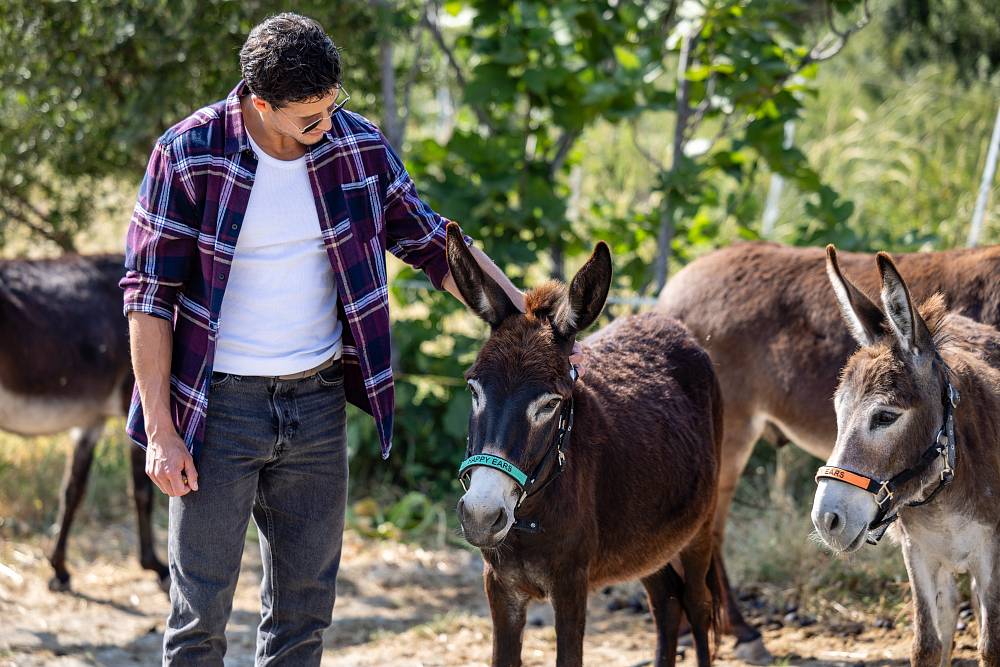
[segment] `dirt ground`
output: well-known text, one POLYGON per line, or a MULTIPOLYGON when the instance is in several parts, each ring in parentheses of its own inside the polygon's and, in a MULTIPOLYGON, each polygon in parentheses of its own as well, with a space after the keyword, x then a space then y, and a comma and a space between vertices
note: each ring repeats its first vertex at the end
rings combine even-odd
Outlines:
MULTIPOLYGON (((50 571, 44 556, 47 539, 0 539, 0 667, 75 667, 85 665, 116 667, 158 664, 161 636, 169 603, 150 572, 141 571, 133 554, 128 527, 110 527, 103 530, 80 528, 71 545, 72 593, 51 593, 46 586, 50 571)), ((479 554, 458 549, 431 550, 403 543, 366 540, 351 532, 347 534, 333 625, 325 635, 324 667, 409 667, 482 666, 489 665, 491 628, 481 583, 479 554)), ((848 630, 822 621, 802 628, 796 622, 764 630, 765 640, 778 665, 908 665, 909 631, 905 626, 879 630, 859 613, 848 630)), ((628 608, 612 611, 628 590, 591 595, 585 650, 585 664, 606 667, 637 667, 652 659, 654 644, 653 625, 644 611, 628 608)), ((253 665, 254 634, 258 616, 259 553, 254 542, 248 543, 230 625, 227 665, 253 665)), ((554 632, 551 609, 541 605, 531 609, 523 656, 526 666, 554 665, 554 632)), ((975 657, 975 638, 970 630, 958 635, 956 656, 963 663, 975 657)), ((734 658, 731 638, 724 638, 716 665, 743 665, 734 658)), ((694 665, 694 652, 688 649, 679 664, 694 665)))

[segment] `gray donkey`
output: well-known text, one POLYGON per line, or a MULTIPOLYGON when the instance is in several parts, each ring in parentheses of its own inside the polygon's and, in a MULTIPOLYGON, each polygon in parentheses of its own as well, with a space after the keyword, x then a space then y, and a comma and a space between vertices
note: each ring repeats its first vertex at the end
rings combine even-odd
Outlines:
POLYGON ((1000 371, 996 366, 1000 331, 947 311, 942 295, 934 295, 918 309, 890 257, 882 252, 876 257, 881 280, 881 310, 841 274, 833 246, 828 247, 827 271, 845 321, 860 347, 848 360, 834 398, 838 430, 832 457, 819 471, 812 518, 819 535, 836 552, 851 552, 879 540, 890 526, 896 526, 910 580, 916 616, 912 656, 913 665, 949 665, 959 605, 955 574, 969 572, 980 630, 979 651, 982 665, 1000 665, 1000 466, 1000 371))

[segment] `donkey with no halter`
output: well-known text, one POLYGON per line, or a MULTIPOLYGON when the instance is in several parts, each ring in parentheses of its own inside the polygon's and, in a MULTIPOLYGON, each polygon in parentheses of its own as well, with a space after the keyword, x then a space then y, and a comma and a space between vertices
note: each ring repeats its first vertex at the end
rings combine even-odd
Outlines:
POLYGON ((882 280, 882 311, 842 275, 832 245, 828 250, 828 273, 848 328, 862 348, 848 360, 834 399, 839 435, 827 466, 820 468, 812 518, 820 537, 836 552, 854 552, 867 541, 876 542, 895 521, 911 585, 915 610, 915 633, 911 658, 913 665, 949 665, 959 606, 955 574, 969 572, 980 630, 980 664, 1000 666, 1000 370, 982 357, 984 339, 1000 350, 1000 331, 946 311, 942 295, 932 296, 918 311, 905 283, 887 254, 876 256, 882 280))
MULTIPOLYGON (((126 325, 121 312, 121 294, 117 284, 122 273, 123 259, 119 256, 67 257, 51 260, 0 260, 0 429, 24 436, 50 435, 73 428, 73 444, 64 475, 56 541, 49 558, 55 574, 48 584, 54 590, 69 590, 70 578, 65 561, 68 533, 84 493, 95 449, 107 418, 124 414, 133 385, 126 325)), ((130 447, 134 498, 139 528, 140 561, 143 567, 156 572, 164 589, 169 583, 168 569, 155 555, 151 525, 153 487, 144 470, 145 453, 136 447, 130 447)))
MULTIPOLYGON (((789 440, 820 459, 829 458, 838 432, 831 398, 837 386, 838 374, 857 344, 841 324, 834 298, 822 269, 823 251, 819 248, 794 248, 771 243, 740 243, 706 255, 683 268, 663 289, 656 309, 683 321, 712 357, 724 398, 725 410, 716 526, 720 542, 735 489, 756 442, 762 435, 789 440)), ((956 312, 992 326, 1000 326, 1000 247, 896 255, 918 302, 937 291, 945 293, 956 312)), ((738 640, 737 656, 762 663, 769 657, 756 631, 744 622, 727 588, 728 615, 738 640)), ((872 254, 842 253, 841 265, 857 279, 859 288, 870 295, 879 292, 879 279, 872 254)))
POLYGON ((520 313, 499 286, 482 272, 454 226, 449 226, 447 252, 452 275, 470 309, 491 325, 492 332, 466 376, 473 399, 467 457, 460 470, 468 489, 457 507, 466 539, 483 550, 485 587, 493 618, 493 667, 519 666, 526 607, 530 599, 550 598, 556 614, 557 666, 582 666, 587 591, 614 582, 640 577, 647 591, 657 631, 656 666, 674 665, 678 626, 683 609, 691 621, 699 665, 711 664, 709 636, 716 624, 721 584, 714 563, 713 519, 722 413, 720 394, 708 356, 678 322, 654 313, 620 319, 587 339, 586 378, 578 381, 568 359, 576 334, 594 322, 604 306, 612 276, 609 248, 602 242, 568 287, 552 281, 526 294, 526 313, 520 313), (675 558, 682 575, 669 564, 675 558))

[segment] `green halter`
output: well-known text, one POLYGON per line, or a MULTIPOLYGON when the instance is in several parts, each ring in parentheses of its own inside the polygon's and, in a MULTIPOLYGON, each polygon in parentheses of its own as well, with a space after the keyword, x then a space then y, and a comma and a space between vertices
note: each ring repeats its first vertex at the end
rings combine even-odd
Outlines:
MULTIPOLYGON (((499 456, 488 454, 479 454, 471 455, 462 462, 459 469, 459 479, 465 487, 464 475, 467 469, 478 466, 493 468, 504 473, 514 479, 521 489, 521 496, 518 502, 518 507, 530 495, 539 491, 561 473, 565 466, 564 443, 572 428, 574 411, 574 400, 572 396, 565 404, 559 418, 556 437, 552 446, 547 452, 534 471, 531 478, 514 464, 499 456), (552 454, 556 456, 557 464, 554 474, 538 486, 538 478, 552 454)), ((576 366, 571 364, 570 377, 574 385, 579 376, 576 366)))
POLYGON ((466 459, 461 465, 459 471, 459 476, 463 475, 466 469, 475 466, 479 466, 490 467, 505 473, 517 481, 520 486, 524 487, 527 481, 527 475, 513 464, 497 456, 486 454, 477 454, 466 459))

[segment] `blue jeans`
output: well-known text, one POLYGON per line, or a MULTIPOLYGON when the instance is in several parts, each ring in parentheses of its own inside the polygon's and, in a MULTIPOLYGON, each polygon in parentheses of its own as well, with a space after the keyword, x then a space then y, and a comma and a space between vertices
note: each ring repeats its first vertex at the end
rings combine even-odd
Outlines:
POLYGON ((195 462, 200 490, 170 500, 168 550, 171 609, 164 638, 163 665, 222 665, 226 648, 225 629, 232 607, 249 518, 253 516, 259 535, 263 569, 261 592, 262 617, 257 632, 256 665, 320 665, 323 633, 331 622, 341 550, 348 480, 343 377, 339 363, 309 378, 291 381, 224 374, 213 374, 203 446, 195 462))

